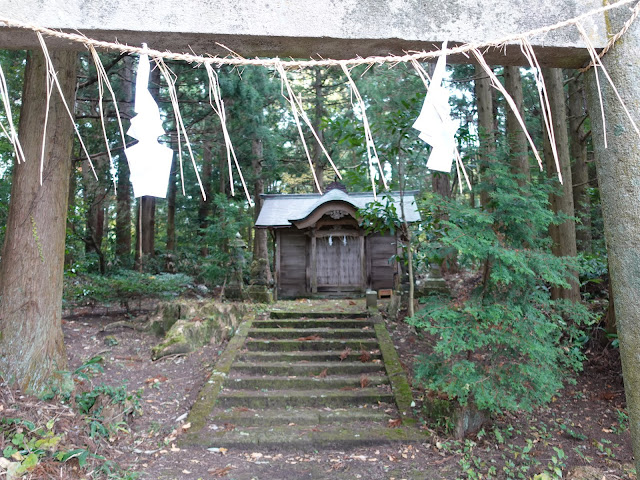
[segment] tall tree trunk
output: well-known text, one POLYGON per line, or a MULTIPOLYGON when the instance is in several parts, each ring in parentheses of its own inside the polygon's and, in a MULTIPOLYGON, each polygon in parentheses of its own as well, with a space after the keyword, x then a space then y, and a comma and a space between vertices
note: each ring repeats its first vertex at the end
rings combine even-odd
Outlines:
MULTIPOLYGON (((451 198, 451 193, 450 178, 448 174, 433 171, 432 174, 432 192, 438 194, 445 198, 451 198)), ((444 258, 441 265, 442 272, 449 273, 454 273, 458 272, 457 256, 455 253, 451 253, 444 258)), ((436 218, 441 221, 446 221, 450 218, 446 212, 436 212, 436 218)))
MULTIPOLYGON (((166 233, 167 237, 166 244, 166 249, 167 253, 174 253, 176 249, 176 240, 175 221, 176 203, 177 191, 178 187, 176 182, 177 170, 179 168, 175 153, 172 159, 172 164, 170 172, 167 199, 167 225, 166 233)), ((177 151, 177 135, 172 133, 171 140, 171 145, 174 152, 177 151)))
MULTIPOLYGON (((27 160, 14 168, 11 189, 11 197, 0 274, 0 371, 10 380, 14 380, 27 392, 40 393, 51 379, 56 382, 58 373, 68 368, 61 325, 64 255, 69 183, 73 129, 72 124, 57 92, 52 95, 45 141, 43 182, 40 186, 40 162, 46 101, 46 65, 42 51, 28 53, 19 126, 19 136, 27 160)), ((50 53, 60 84, 68 105, 73 108, 76 77, 77 52, 51 51, 50 53)))
POLYGON ((203 146, 203 163, 201 180, 207 197, 206 200, 200 195, 198 214, 199 230, 198 234, 200 238, 201 244, 200 252, 201 256, 205 257, 210 254, 206 239, 205 229, 209 226, 209 215, 211 214, 212 198, 212 188, 211 188, 213 168, 213 163, 212 146, 210 142, 206 142, 203 146))
POLYGON ((227 194, 229 188, 228 171, 228 164, 227 159, 226 150, 221 148, 219 152, 219 175, 220 173, 219 182, 219 193, 223 194, 227 194))
MULTIPOLYGON (((542 69, 550 105, 556 146, 563 182, 561 194, 553 196, 554 211, 573 217, 575 213, 574 210, 568 134, 565 95, 563 84, 563 74, 561 69, 549 68, 542 69)), ((567 220, 558 226, 558 241, 553 248, 553 253, 557 256, 577 256, 575 221, 567 220)), ((579 286, 577 280, 572 280, 570 288, 553 290, 552 294, 553 298, 564 298, 575 302, 580 300, 579 286)), ((551 171, 556 172, 555 168, 551 171)))
MULTIPOLYGON (((118 177, 116 207, 116 225, 115 230, 116 240, 115 253, 120 262, 125 265, 130 266, 130 261, 132 244, 131 223, 131 189, 130 174, 126 157, 123 150, 118 157, 118 169, 117 173, 118 177)), ((123 84, 123 97, 127 103, 125 107, 122 111, 126 118, 130 119, 133 115, 133 104, 134 100, 133 83, 133 59, 128 56, 123 59, 124 65, 122 70, 123 84)))
MULTIPOLYGON (((68 211, 73 211, 75 205, 77 182, 76 169, 73 160, 71 160, 72 164, 70 171, 69 183, 68 200, 68 211)), ((65 256, 64 263, 65 267, 70 267, 75 260, 72 250, 65 249, 65 256)), ((70 232, 74 230, 74 227, 70 219, 67 216, 66 225, 67 232, 70 232)))
MULTIPOLYGON (((543 147, 543 155, 545 162, 545 169, 548 178, 557 179, 557 171, 548 132, 543 121, 542 123, 543 147)), ((549 235, 552 241, 552 250, 554 254, 558 254, 558 246, 560 243, 559 225, 551 223, 548 228, 549 235)), ((556 213, 558 212, 557 197, 554 193, 549 193, 549 204, 552 211, 556 213)))
MULTIPOLYGON (((528 144, 526 135, 519 122, 516 115, 511 108, 507 107, 506 120, 506 130, 509 144, 511 159, 511 169, 515 174, 523 175, 518 180, 518 184, 522 187, 530 181, 530 169, 528 153, 528 144)), ((514 100, 518 111, 521 117, 524 118, 523 98, 522 81, 521 82, 520 68, 515 66, 505 66, 504 70, 505 88, 514 100)))
MULTIPOLYGON (((487 74, 481 66, 475 65, 475 92, 478 121, 478 131, 480 143, 480 147, 479 152, 482 160, 487 164, 493 161, 496 149, 495 140, 492 89, 491 84, 487 74)), ((485 207, 489 201, 489 193, 486 189, 480 193, 481 206, 485 207)), ((481 173, 483 182, 488 183, 492 183, 490 174, 485 167, 481 173)))
MULTIPOLYGON (((312 125, 317 134, 320 141, 324 141, 322 129, 320 129, 321 123, 324 113, 323 78, 321 67, 314 67, 314 113, 312 125)), ((314 140, 312 152, 312 160, 315 172, 321 191, 324 191, 324 171, 326 166, 326 162, 320 144, 314 140)))
MULTIPOLYGON (((262 140, 255 137, 252 141, 252 163, 254 178, 254 197, 255 201, 254 216, 256 221, 263 204, 263 200, 260 195, 264 193, 264 181, 262 173, 264 157, 262 140)), ((268 233, 267 229, 260 228, 255 230, 253 248, 253 256, 254 260, 263 259, 266 265, 261 274, 265 276, 267 285, 272 284, 273 280, 271 270, 269 266, 268 247, 268 233)))
MULTIPOLYGON (((615 304, 620 351, 636 470, 640 473, 640 300, 638 283, 640 276, 640 202, 640 140, 630 123, 611 88, 604 82, 602 90, 607 115, 606 122, 608 149, 604 149, 603 136, 604 127, 599 115, 591 115, 591 122, 596 163, 599 184, 613 295, 615 304)), ((640 24, 634 21, 625 35, 603 58, 603 62, 636 123, 640 123, 638 100, 640 96, 640 83, 636 81, 640 73, 640 24)), ((598 89, 595 82, 594 71, 590 70, 587 74, 587 93, 589 112, 599 111, 598 89)), ((628 16, 624 8, 608 12, 608 33, 613 34, 621 29, 628 16)))
POLYGON ((155 224, 156 202, 156 197, 144 196, 141 199, 141 213, 142 217, 141 226, 142 231, 141 234, 141 245, 142 255, 152 257, 154 256, 155 246, 155 224))
POLYGON ((101 181, 103 176, 104 166, 104 157, 96 157, 91 160, 99 179, 97 181, 94 175, 89 160, 84 160, 82 165, 83 189, 86 208, 85 220, 86 226, 85 241, 85 251, 88 253, 97 253, 101 251, 104 234, 105 200, 106 196, 105 188, 101 181))
POLYGON ((578 251, 590 252, 592 247, 591 220, 591 204, 588 192, 589 184, 589 175, 587 159, 587 138, 584 125, 584 121, 587 116, 586 105, 582 75, 569 81, 569 99, 568 103, 569 115, 569 123, 571 156, 573 161, 572 168, 573 196, 576 215, 581 224, 576 229, 577 247, 578 251))

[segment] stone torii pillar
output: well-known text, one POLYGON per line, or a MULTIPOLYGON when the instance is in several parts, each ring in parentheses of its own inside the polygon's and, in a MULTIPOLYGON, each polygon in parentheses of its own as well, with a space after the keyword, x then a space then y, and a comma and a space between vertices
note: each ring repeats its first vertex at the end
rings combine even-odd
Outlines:
MULTIPOLYGON (((604 149, 604 128, 600 111, 600 103, 594 68, 587 72, 587 91, 603 217, 613 295, 615 299, 617 328, 636 469, 640 473, 640 139, 614 92, 601 73, 600 80, 606 117, 606 129, 608 148, 604 149)), ((603 58, 603 62, 636 124, 640 125, 640 46, 640 23, 634 22, 628 31, 603 58)), ((612 34, 618 33, 629 16, 628 12, 624 9, 610 12, 608 20, 612 34)))

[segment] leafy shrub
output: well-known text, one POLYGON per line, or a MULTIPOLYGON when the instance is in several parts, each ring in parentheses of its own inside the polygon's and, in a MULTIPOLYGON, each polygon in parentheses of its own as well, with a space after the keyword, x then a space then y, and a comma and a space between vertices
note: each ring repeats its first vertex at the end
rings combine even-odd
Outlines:
POLYGON ((489 209, 476 209, 444 199, 436 199, 437 206, 449 212, 449 220, 442 220, 440 244, 456 249, 461 261, 483 272, 482 278, 469 297, 461 301, 435 297, 428 298, 424 307, 408 322, 431 335, 434 350, 420 359, 416 375, 428 390, 443 393, 463 404, 473 401, 477 407, 495 412, 524 409, 549 402, 567 377, 567 372, 581 368, 582 353, 579 346, 584 339, 579 327, 591 322, 591 317, 583 304, 551 299, 550 286, 569 287, 568 281, 579 266, 576 258, 556 257, 549 252, 549 240, 546 235, 549 225, 560 221, 548 208, 548 187, 536 185, 521 188, 506 168, 494 165, 496 188, 491 193, 489 209))
POLYGON ((144 298, 169 298, 177 296, 189 288, 192 283, 192 278, 183 274, 173 274, 163 273, 156 275, 151 275, 128 270, 124 270, 111 275, 89 274, 67 275, 65 281, 64 302, 74 304, 104 303, 117 302, 125 303, 131 300, 136 300, 144 298))

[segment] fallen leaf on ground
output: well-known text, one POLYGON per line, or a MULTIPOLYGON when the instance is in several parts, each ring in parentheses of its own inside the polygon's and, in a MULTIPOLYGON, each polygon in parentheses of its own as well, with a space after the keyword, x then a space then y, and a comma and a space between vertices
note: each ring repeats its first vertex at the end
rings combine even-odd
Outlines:
POLYGON ((231 471, 232 467, 230 466, 226 466, 226 467, 214 469, 209 469, 208 472, 209 473, 213 476, 219 478, 226 476, 231 471))
POLYGON ((347 347, 340 355, 340 360, 342 361, 346 359, 352 351, 351 348, 347 347))
POLYGON ((363 350, 361 350, 361 354, 359 358, 361 362, 365 363, 370 361, 371 360, 371 356, 367 351, 363 350))
POLYGON ((168 381, 168 378, 166 376, 160 375, 159 376, 147 378, 145 381, 145 383, 150 384, 163 382, 168 381))
POLYGON ((400 419, 391 419, 393 420, 389 420, 388 425, 389 428, 395 428, 401 426, 402 422, 402 420, 400 419))
POLYGON ((360 382, 361 388, 366 388, 370 383, 370 379, 365 375, 364 375, 360 378, 360 382))
POLYGON ((323 339, 318 335, 311 335, 306 337, 301 337, 297 338, 297 341, 318 341, 323 339))
POLYGON ((327 370, 329 370, 325 368, 322 372, 315 376, 315 378, 326 378, 328 374, 327 375, 327 370))

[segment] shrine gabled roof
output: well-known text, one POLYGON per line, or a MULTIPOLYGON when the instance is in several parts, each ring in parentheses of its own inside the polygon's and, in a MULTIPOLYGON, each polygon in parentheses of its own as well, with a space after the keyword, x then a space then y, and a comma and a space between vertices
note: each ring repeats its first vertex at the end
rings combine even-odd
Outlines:
MULTIPOLYGON (((346 193, 338 189, 333 189, 323 194, 261 194, 264 203, 255 224, 256 228, 283 227, 291 226, 292 222, 306 218, 319 207, 329 202, 344 202, 356 208, 363 208, 374 200, 373 192, 346 193)), ((405 215, 408 222, 420 221, 420 217, 415 200, 416 191, 404 192, 404 203, 405 215)), ((385 196, 391 197, 399 216, 401 211, 399 192, 382 192, 377 195, 378 201, 384 201, 385 196)))

